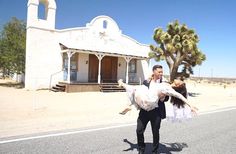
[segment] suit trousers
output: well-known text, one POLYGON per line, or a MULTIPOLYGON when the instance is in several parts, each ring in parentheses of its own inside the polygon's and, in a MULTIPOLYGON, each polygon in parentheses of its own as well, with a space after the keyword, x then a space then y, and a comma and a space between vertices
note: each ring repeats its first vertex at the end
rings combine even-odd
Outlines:
POLYGON ((137 121, 137 127, 136 131, 137 137, 138 146, 139 150, 144 150, 145 148, 144 137, 144 133, 147 125, 149 121, 151 122, 151 126, 153 137, 153 152, 157 152, 159 145, 159 131, 161 123, 161 120, 159 108, 156 108, 150 111, 146 111, 142 109, 140 109, 139 115, 137 121))

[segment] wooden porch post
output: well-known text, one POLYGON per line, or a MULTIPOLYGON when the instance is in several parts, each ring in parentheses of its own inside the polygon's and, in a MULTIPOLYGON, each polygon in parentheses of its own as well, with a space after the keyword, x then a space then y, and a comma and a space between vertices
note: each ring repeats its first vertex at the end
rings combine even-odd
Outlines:
POLYGON ((98 84, 102 83, 101 82, 101 62, 102 58, 106 55, 102 54, 95 54, 97 57, 99 61, 98 75, 98 84))
POLYGON ((126 63, 127 63, 126 68, 126 84, 128 84, 128 78, 129 80, 128 76, 128 73, 129 63, 132 58, 133 57, 125 57, 126 63))
POLYGON ((67 82, 70 83, 70 66, 71 60, 70 62, 71 56, 76 52, 73 52, 69 50, 67 52, 68 61, 68 65, 67 76, 67 82))

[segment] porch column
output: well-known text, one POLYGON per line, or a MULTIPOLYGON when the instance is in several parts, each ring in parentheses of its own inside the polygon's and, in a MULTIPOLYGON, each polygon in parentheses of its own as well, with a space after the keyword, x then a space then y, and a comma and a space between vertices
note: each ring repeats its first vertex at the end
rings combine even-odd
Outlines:
POLYGON ((76 52, 73 52, 69 50, 67 52, 68 61, 68 65, 67 76, 67 82, 70 83, 70 66, 71 60, 70 62, 71 56, 76 52))
POLYGON ((133 57, 125 57, 126 63, 127 63, 126 68, 126 84, 128 84, 128 73, 129 63, 132 58, 133 57))
POLYGON ((102 83, 101 82, 101 62, 102 58, 106 55, 102 54, 95 54, 97 57, 99 61, 98 75, 98 84, 102 83))

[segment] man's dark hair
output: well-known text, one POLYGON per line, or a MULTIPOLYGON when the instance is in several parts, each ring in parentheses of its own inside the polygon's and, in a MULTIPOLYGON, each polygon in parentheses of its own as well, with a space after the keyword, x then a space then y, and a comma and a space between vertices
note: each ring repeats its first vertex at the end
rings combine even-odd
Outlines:
POLYGON ((154 65, 152 69, 152 71, 156 70, 158 68, 162 69, 163 67, 160 65, 154 65))

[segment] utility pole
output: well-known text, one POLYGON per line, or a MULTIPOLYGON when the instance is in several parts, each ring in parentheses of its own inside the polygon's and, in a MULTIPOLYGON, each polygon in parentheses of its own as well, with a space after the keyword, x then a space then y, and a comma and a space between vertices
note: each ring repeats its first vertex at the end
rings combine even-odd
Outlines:
POLYGON ((213 68, 211 68, 211 80, 213 77, 213 68))
POLYGON ((200 81, 200 66, 199 68, 199 74, 198 75, 200 81))

